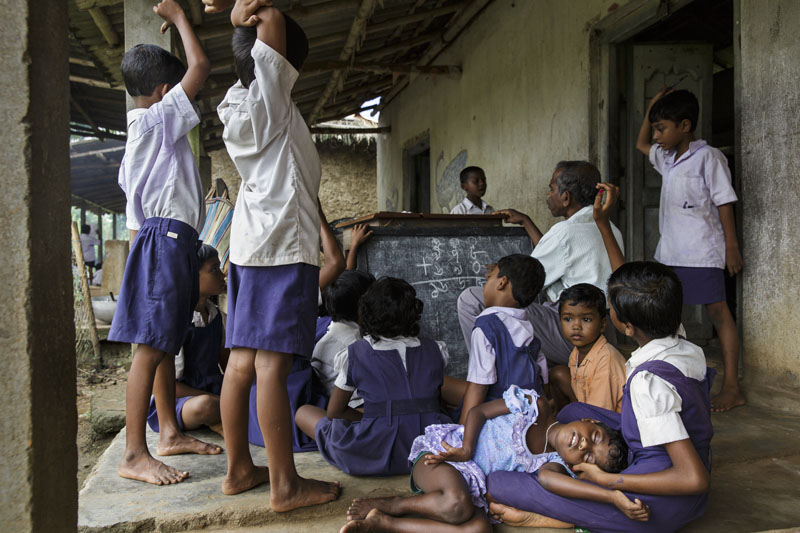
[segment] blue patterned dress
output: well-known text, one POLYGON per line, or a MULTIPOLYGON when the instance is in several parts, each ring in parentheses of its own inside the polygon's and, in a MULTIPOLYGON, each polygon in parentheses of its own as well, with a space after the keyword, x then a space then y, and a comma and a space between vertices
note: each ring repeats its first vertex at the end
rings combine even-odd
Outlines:
MULTIPOLYGON (((479 436, 472 460, 463 462, 447 462, 461 473, 468 485, 474 505, 488 512, 488 504, 486 498, 486 478, 490 473, 500 471, 512 471, 533 473, 546 463, 557 462, 562 465, 574 476, 562 458, 556 452, 534 453, 527 448, 525 436, 529 428, 536 423, 538 416, 537 400, 540 396, 535 390, 522 389, 512 384, 502 395, 510 413, 486 421, 479 436), (526 396, 532 399, 531 403, 526 396)), ((412 446, 409 460, 414 462, 421 453, 445 451, 440 442, 445 441, 451 446, 457 448, 463 445, 464 426, 456 424, 427 425, 424 434, 416 438, 412 446)))

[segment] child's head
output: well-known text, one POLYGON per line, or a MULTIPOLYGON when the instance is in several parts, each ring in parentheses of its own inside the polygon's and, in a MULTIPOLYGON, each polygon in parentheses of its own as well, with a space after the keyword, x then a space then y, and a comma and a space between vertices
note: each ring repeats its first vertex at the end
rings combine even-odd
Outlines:
POLYGON ((360 329, 363 336, 369 335, 374 338, 381 337, 389 338, 401 336, 408 337, 416 337, 419 333, 419 322, 423 309, 423 303, 416 296, 415 289, 407 282, 398 278, 384 277, 372 284, 359 301, 358 314, 360 329))
POLYGON ((696 128, 699 114, 699 103, 694 94, 687 90, 678 90, 666 94, 654 103, 649 112, 648 118, 653 127, 653 136, 654 142, 669 150, 679 143, 684 138, 692 135, 696 128))
MULTIPOLYGON (((236 27, 233 32, 232 45, 235 72, 243 85, 248 88, 255 78, 255 63, 251 52, 257 38, 257 28, 253 27, 236 27)), ((302 28, 290 17, 284 13, 286 41, 286 58, 295 69, 299 71, 302 67, 308 54, 308 39, 302 28)))
POLYGON ((551 179, 546 200, 547 205, 553 216, 565 216, 570 208, 576 206, 580 208, 593 204, 597 193, 596 185, 601 181, 600 173, 596 166, 586 161, 559 161, 556 166, 551 179))
POLYGON ((563 290, 559 297, 559 312, 563 334, 570 343, 579 348, 593 345, 605 329, 607 312, 605 295, 602 290, 593 285, 586 283, 580 283, 563 290))
POLYGON ((218 252, 213 246, 203 244, 198 251, 199 275, 199 295, 203 297, 215 296, 223 293, 226 289, 226 285, 225 276, 220 267, 218 252))
POLYGON ((617 473, 627 467, 628 459, 628 447, 624 440, 620 431, 611 428, 605 424, 596 420, 588 419, 584 419, 560 425, 555 444, 555 450, 570 467, 582 463, 595 464, 606 472, 617 473))
POLYGON ((609 278, 608 289, 611 319, 617 329, 626 336, 634 336, 634 328, 651 339, 676 335, 681 322, 682 302, 682 285, 677 275, 668 267, 656 262, 643 261, 626 263, 617 269, 609 278))
POLYGON ((528 306, 542 290, 545 278, 544 268, 538 260, 530 256, 522 254, 512 254, 501 259, 496 263, 487 267, 486 276, 487 280, 484 286, 484 303, 485 307, 498 306, 523 308, 528 306))
POLYGON ((124 54, 121 65, 121 70, 126 89, 131 97, 143 96, 148 97, 153 95, 157 88, 165 84, 167 90, 180 82, 186 71, 186 67, 176 56, 157 46, 148 44, 138 44, 130 49, 124 54))
POLYGON ((358 320, 358 304, 361 297, 369 288, 375 280, 374 276, 368 273, 355 270, 345 270, 337 279, 324 289, 323 298, 328 314, 335 323, 344 320, 355 322, 358 320))
POLYGON ((482 168, 475 166, 470 166, 463 169, 460 174, 460 179, 461 187, 465 192, 468 198, 475 199, 483 197, 486 191, 486 178, 485 173, 482 168))
POLYGON ((82 224, 81 229, 81 233, 84 234, 90 234, 91 230, 91 228, 89 224, 82 224))

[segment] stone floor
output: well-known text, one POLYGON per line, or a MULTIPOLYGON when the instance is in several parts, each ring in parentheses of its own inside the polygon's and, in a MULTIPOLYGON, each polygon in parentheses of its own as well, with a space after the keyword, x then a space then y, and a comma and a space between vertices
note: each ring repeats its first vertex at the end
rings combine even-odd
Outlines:
MULTIPOLYGON (((120 478, 115 474, 123 449, 125 433, 123 429, 101 458, 81 491, 79 501, 79 527, 81 531, 189 531, 203 529, 222 531, 293 531, 318 532, 337 531, 342 524, 346 508, 352 498, 373 495, 409 494, 407 477, 359 478, 348 476, 330 466, 316 453, 296 454, 296 462, 301 475, 340 481, 344 489, 339 500, 330 504, 283 514, 271 512, 267 504, 267 486, 235 496, 224 496, 219 489, 225 469, 225 456, 182 456, 169 458, 168 463, 193 474, 187 481, 174 486, 157 487, 120 478)), ((684 530, 690 532, 743 532, 776 530, 800 527, 800 418, 797 414, 755 406, 746 406, 727 413, 714 414, 715 437, 713 441, 714 465, 709 506, 705 516, 684 530)), ((197 432, 198 437, 222 445, 222 439, 212 431, 197 432)), ((263 448, 251 447, 251 453, 258 464, 266 464, 263 448)), ((155 433, 147 433, 151 449, 155 448, 155 433)), ((498 527, 496 531, 512 531, 511 527, 498 527)))

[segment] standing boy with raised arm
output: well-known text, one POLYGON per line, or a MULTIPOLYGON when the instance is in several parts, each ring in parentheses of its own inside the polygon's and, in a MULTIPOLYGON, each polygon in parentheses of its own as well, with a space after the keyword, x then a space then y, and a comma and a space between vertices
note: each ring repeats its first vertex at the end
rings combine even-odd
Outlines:
POLYGON ((209 62, 181 7, 173 0, 164 0, 152 9, 165 20, 162 32, 170 25, 176 26, 184 43, 188 69, 173 55, 157 46, 140 44, 127 51, 121 65, 124 82, 135 106, 128 114, 128 135, 125 154, 119 170, 119 183, 127 198, 127 226, 134 238, 108 340, 138 344, 128 377, 126 397, 126 448, 117 473, 123 477, 160 485, 180 482, 189 475, 164 464, 150 456, 145 437, 145 424, 151 392, 155 393, 157 409, 162 415, 157 453, 161 456, 186 453, 219 454, 222 448, 201 442, 180 432, 175 413, 175 355, 179 352, 190 325, 198 295, 198 232, 204 221, 204 198, 198 170, 186 134, 201 121, 199 114, 192 102, 208 75, 209 62))

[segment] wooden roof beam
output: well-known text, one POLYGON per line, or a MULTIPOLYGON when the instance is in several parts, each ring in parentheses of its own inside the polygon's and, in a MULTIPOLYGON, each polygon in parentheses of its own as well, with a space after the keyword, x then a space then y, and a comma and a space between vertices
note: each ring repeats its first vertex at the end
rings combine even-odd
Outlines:
POLYGON ((368 134, 391 133, 391 127, 389 126, 372 128, 359 128, 337 127, 325 127, 315 126, 310 128, 310 132, 313 134, 368 134))
POLYGON ((119 36, 114 29, 110 20, 101 7, 93 7, 88 9, 89 13, 95 24, 102 34, 109 46, 114 47, 120 44, 120 40, 119 36))
POLYGON ((72 105, 78 112, 86 121, 91 128, 95 134, 95 136, 102 140, 104 139, 103 134, 99 130, 96 123, 91 117, 83 108, 74 97, 70 93, 70 101, 72 105))
POLYGON ((461 67, 453 65, 436 65, 418 66, 411 64, 391 64, 383 65, 375 63, 373 64, 359 63, 349 64, 344 62, 330 61, 325 61, 321 62, 305 64, 303 72, 326 71, 340 69, 363 72, 368 72, 384 74, 407 74, 411 73, 430 74, 436 74, 460 77, 461 73, 461 67))

